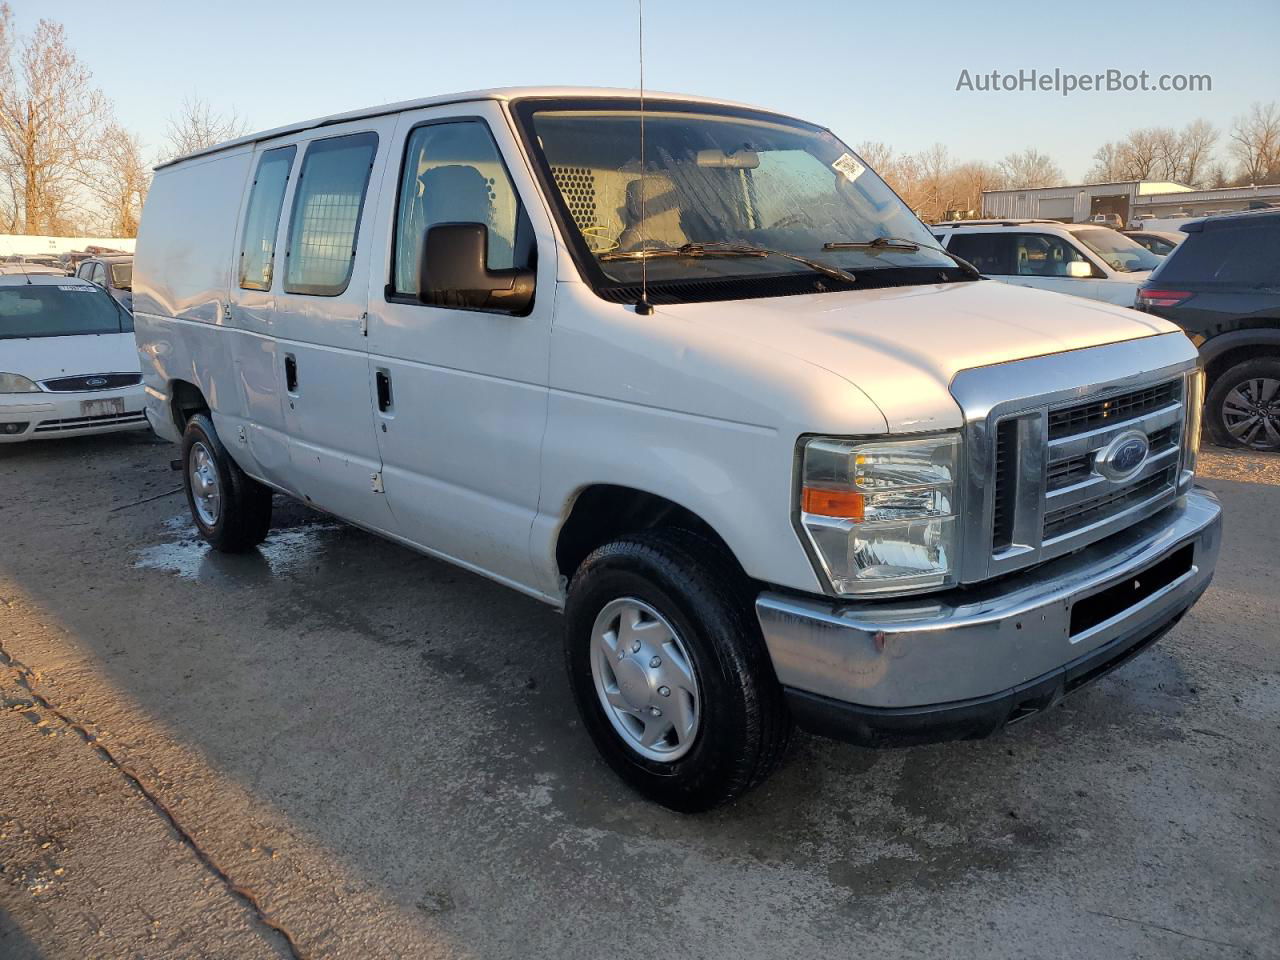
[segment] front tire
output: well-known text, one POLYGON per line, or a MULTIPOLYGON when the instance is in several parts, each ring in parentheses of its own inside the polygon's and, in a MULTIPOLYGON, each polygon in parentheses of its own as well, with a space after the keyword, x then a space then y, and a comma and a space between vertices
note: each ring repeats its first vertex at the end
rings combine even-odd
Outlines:
POLYGON ((1266 451, 1280 451, 1280 358, 1259 358, 1235 365, 1217 377, 1210 388, 1206 401, 1205 422, 1211 437, 1218 445, 1249 448, 1266 451))
POLYGON ((270 528, 272 505, 270 489, 246 475, 225 450, 208 415, 198 412, 187 423, 182 440, 184 488, 193 519, 203 539, 220 552, 236 553, 247 551, 265 539, 270 528))
POLYGON ((646 797, 680 812, 701 812, 733 799, 765 779, 780 762, 791 734, 791 720, 752 608, 752 594, 733 560, 723 549, 691 531, 651 530, 609 543, 593 552, 573 575, 566 606, 566 657, 571 686, 582 720, 599 751, 615 772, 646 797))

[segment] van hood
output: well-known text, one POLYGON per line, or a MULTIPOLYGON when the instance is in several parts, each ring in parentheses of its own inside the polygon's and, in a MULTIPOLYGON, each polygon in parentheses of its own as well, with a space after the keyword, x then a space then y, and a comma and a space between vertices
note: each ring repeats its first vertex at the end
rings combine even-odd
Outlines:
POLYGON ((689 304, 658 307, 665 314, 717 330, 725 338, 747 338, 767 350, 792 356, 835 374, 855 385, 879 407, 891 433, 960 427, 961 415, 948 386, 960 370, 1179 331, 1176 326, 1149 315, 1097 301, 987 281, 973 281, 751 300, 689 304))
POLYGON ((61 377, 107 373, 131 373, 141 371, 134 332, 70 336, 0 339, 0 372, 15 373, 36 381, 61 377))

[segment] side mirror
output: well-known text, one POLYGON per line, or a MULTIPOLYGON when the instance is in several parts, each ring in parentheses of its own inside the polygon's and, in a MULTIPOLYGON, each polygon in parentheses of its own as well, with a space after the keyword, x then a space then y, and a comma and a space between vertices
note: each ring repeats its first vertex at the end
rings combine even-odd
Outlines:
POLYGON ((535 271, 521 268, 490 270, 487 265, 488 227, 480 223, 443 223, 431 227, 426 231, 418 265, 419 301, 430 305, 469 309, 497 310, 514 314, 524 313, 532 303, 535 283, 535 271))
POLYGON ((1080 260, 1075 260, 1067 262, 1067 276, 1073 278, 1093 278, 1093 270, 1092 265, 1087 262, 1080 260))

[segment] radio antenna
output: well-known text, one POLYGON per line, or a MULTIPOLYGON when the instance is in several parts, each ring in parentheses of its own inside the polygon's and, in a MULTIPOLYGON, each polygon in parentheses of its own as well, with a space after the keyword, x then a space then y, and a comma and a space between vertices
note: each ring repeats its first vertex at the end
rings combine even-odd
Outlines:
POLYGON ((643 18, 643 0, 637 0, 638 11, 639 99, 640 178, 640 234, 641 296, 636 305, 636 314, 651 315, 654 309, 647 299, 647 259, 648 245, 644 230, 646 222, 646 180, 645 119, 644 35, 643 18))

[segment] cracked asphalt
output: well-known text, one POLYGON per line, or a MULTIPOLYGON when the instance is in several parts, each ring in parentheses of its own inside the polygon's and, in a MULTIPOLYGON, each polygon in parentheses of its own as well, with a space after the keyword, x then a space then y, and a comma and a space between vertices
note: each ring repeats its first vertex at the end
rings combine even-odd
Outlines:
POLYGON ((761 957, 1280 958, 1280 457, 1206 451, 1202 479, 1226 504, 1226 541, 1216 581, 1202 602, 1154 649, 1052 711, 987 740, 879 753, 801 736, 783 769, 759 791, 712 815, 682 817, 638 800, 597 759, 573 712, 562 669, 558 615, 503 588, 278 499, 276 531, 260 551, 239 558, 212 554, 195 538, 168 462, 175 449, 139 434, 0 447, 0 958, 252 958, 761 957))

